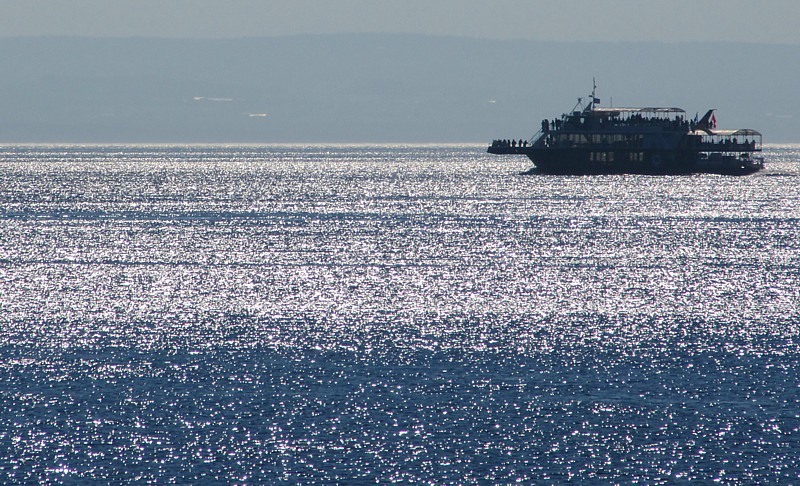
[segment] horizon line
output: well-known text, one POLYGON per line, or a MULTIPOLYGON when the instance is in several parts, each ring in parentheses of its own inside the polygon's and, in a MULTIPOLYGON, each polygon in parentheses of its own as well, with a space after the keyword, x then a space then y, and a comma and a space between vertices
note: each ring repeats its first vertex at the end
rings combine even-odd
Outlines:
POLYGON ((452 34, 439 34, 408 32, 386 32, 352 31, 353 32, 301 33, 269 35, 225 36, 204 37, 188 36, 157 36, 135 35, 94 35, 61 33, 57 34, 0 35, 0 40, 37 39, 58 39, 135 40, 190 41, 226 41, 272 39, 307 37, 360 36, 413 37, 423 37, 439 39, 454 39, 473 40, 502 43, 521 42, 556 44, 645 44, 668 45, 709 44, 785 46, 790 47, 800 46, 800 42, 754 41, 724 40, 634 40, 630 39, 604 40, 564 40, 478 36, 472 36, 452 34))

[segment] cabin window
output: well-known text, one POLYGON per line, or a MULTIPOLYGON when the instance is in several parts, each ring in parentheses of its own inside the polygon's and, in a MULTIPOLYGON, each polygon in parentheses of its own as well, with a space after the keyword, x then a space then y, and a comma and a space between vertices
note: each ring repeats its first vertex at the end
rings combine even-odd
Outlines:
POLYGON ((590 160, 600 162, 613 162, 615 157, 614 156, 614 152, 591 152, 590 156, 590 160))
POLYGON ((644 156, 643 152, 632 152, 630 153, 629 154, 629 160, 632 161, 636 161, 641 162, 644 160, 644 156))

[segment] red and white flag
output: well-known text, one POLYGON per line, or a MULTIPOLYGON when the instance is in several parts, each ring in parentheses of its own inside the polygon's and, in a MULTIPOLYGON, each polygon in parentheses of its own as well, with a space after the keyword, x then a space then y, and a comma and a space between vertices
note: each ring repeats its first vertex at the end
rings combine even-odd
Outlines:
POLYGON ((717 125, 717 121, 715 116, 716 115, 712 113, 712 115, 710 119, 710 126, 712 129, 716 129, 717 125))

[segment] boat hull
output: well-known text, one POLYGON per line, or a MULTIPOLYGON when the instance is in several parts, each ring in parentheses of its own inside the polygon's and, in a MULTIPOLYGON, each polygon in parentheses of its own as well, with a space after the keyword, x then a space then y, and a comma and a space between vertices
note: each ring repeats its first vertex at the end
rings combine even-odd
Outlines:
POLYGON ((617 174, 622 173, 667 175, 672 174, 682 174, 694 172, 696 167, 694 158, 692 153, 663 152, 602 151, 598 150, 569 148, 561 149, 532 150, 526 154, 540 172, 555 174, 617 174))
POLYGON ((713 173, 731 175, 748 175, 763 169, 763 161, 750 159, 744 160, 734 156, 715 154, 716 157, 703 156, 692 150, 659 150, 641 151, 619 150, 603 150, 599 148, 577 149, 573 147, 563 148, 506 147, 490 147, 488 153, 525 155, 534 163, 534 173, 573 175, 608 174, 629 174, 674 175, 697 173, 713 173))

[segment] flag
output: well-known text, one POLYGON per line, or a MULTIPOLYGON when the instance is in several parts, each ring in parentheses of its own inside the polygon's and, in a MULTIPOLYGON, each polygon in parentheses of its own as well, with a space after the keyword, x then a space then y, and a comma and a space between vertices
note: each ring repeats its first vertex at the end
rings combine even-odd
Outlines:
POLYGON ((714 129, 717 127, 717 121, 715 116, 716 115, 712 113, 712 115, 710 119, 710 126, 713 130, 714 129))
POLYGON ((594 104, 598 104, 600 103, 600 99, 598 98, 593 98, 593 102, 594 104))

